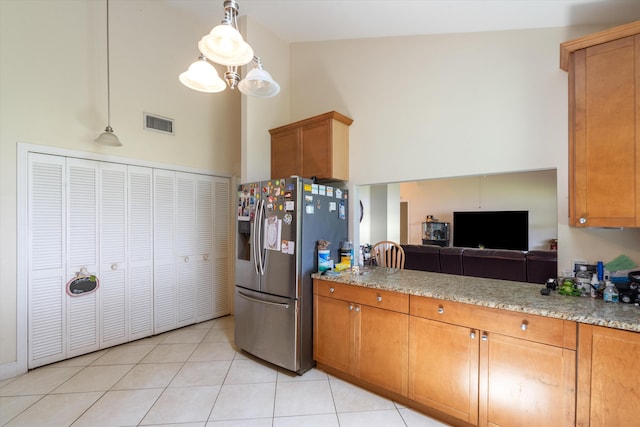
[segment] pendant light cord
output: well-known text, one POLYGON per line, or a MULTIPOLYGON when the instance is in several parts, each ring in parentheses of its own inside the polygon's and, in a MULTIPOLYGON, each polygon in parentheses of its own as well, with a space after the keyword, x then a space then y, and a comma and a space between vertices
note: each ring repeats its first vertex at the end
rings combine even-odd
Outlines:
POLYGON ((110 123, 110 45, 109 38, 110 40, 109 31, 109 0, 106 0, 106 31, 107 39, 106 43, 107 49, 106 55, 107 61, 107 88, 108 118, 108 125, 110 129, 110 123))

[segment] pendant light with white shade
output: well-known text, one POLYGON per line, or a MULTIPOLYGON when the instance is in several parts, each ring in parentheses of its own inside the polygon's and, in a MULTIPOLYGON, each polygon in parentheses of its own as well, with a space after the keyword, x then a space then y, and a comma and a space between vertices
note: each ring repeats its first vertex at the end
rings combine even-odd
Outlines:
POLYGON ((198 48, 201 53, 199 59, 190 66, 188 70, 180 75, 179 80, 186 86, 192 89, 204 92, 218 92, 224 90, 224 84, 221 86, 218 80, 222 81, 209 61, 226 66, 228 70, 223 74, 229 88, 233 89, 237 86, 242 94, 259 97, 271 97, 279 93, 280 87, 263 68, 260 58, 256 57, 252 48, 243 38, 238 30, 237 19, 239 8, 237 1, 233 0, 225 0, 223 4, 225 13, 223 20, 198 42, 198 48), (253 61, 258 64, 247 75, 241 82, 237 67, 245 65, 253 61), (211 67, 205 69, 205 64, 211 67))
POLYGON ((106 0, 106 31, 107 41, 106 45, 107 49, 106 51, 107 65, 107 103, 108 123, 104 132, 94 141, 102 145, 113 146, 121 146, 123 145, 115 134, 110 124, 110 57, 109 34, 109 0, 106 0))

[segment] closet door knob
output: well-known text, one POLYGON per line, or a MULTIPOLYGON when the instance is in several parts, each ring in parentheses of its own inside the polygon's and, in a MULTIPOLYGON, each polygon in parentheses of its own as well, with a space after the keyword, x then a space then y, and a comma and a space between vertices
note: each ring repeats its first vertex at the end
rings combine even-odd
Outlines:
POLYGON ((118 266, 115 262, 114 264, 112 264, 110 268, 114 271, 117 270, 118 266))
POLYGON ((184 262, 187 263, 189 262, 189 257, 187 256, 184 257, 184 262))

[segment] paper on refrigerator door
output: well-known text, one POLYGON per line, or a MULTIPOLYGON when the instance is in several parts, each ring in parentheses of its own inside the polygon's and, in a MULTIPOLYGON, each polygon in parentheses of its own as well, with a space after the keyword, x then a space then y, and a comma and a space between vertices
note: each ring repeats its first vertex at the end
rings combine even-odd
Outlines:
POLYGON ((275 215, 266 219, 264 235, 265 249, 279 251, 282 249, 280 247, 281 243, 281 221, 275 215))

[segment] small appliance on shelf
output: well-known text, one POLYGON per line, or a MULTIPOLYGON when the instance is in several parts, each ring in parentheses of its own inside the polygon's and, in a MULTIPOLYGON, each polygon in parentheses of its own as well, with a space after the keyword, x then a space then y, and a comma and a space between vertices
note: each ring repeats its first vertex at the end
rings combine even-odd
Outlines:
POLYGON ((422 245, 436 245, 444 247, 449 246, 449 230, 450 222, 440 222, 431 215, 426 215, 426 221, 422 223, 422 231, 423 235, 422 240, 422 245))

